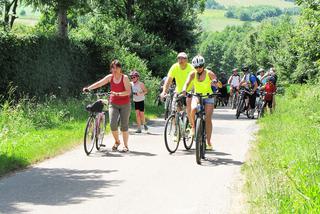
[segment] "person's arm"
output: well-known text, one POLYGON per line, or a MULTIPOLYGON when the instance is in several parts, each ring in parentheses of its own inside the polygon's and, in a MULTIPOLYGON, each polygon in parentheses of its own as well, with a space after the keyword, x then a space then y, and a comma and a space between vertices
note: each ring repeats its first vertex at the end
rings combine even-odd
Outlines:
POLYGON ((228 81, 228 84, 231 84, 233 77, 233 75, 231 75, 228 81))
POLYGON ((246 78, 245 74, 240 82, 239 87, 244 86, 246 85, 245 76, 246 78))
POLYGON ((87 87, 83 88, 83 91, 87 90, 91 91, 89 90, 93 90, 101 87, 107 84, 111 81, 111 77, 112 75, 110 74, 108 75, 102 79, 91 85, 87 87))
POLYGON ((138 95, 142 95, 140 94, 145 95, 146 95, 148 91, 146 87, 145 88, 145 84, 141 82, 140 85, 141 88, 143 92, 138 95))
POLYGON ((123 79, 124 83, 125 91, 121 92, 115 92, 111 91, 112 94, 116 96, 127 96, 131 95, 131 86, 130 81, 127 75, 124 75, 123 79))
POLYGON ((164 84, 163 91, 162 93, 164 94, 168 92, 168 89, 171 84, 172 84, 173 78, 168 76, 167 76, 166 80, 164 84))
POLYGON ((195 77, 195 72, 191 72, 188 77, 187 80, 184 85, 182 91, 183 92, 185 93, 187 90, 187 89, 192 81, 195 77))
POLYGON ((271 74, 269 72, 265 72, 267 73, 262 77, 261 78, 260 80, 261 82, 271 74))

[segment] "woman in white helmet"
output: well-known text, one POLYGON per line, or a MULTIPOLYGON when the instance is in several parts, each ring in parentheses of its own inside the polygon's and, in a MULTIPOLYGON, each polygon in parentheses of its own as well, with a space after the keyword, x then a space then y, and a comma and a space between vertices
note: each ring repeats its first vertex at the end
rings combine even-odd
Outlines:
MULTIPOLYGON (((202 95, 213 94, 211 87, 213 83, 213 80, 217 80, 216 74, 205 68, 205 60, 202 56, 198 55, 192 59, 192 64, 195 69, 191 72, 183 88, 184 94, 190 83, 193 81, 194 88, 194 92, 202 95)), ((214 106, 214 98, 206 98, 204 99, 206 118, 206 126, 207 140, 207 144, 206 148, 209 150, 212 150, 211 136, 212 134, 212 117, 214 106)), ((194 120, 198 103, 199 103, 198 97, 193 97, 191 107, 191 118, 194 118, 191 121, 192 131, 193 136, 195 132, 195 122, 194 120)))

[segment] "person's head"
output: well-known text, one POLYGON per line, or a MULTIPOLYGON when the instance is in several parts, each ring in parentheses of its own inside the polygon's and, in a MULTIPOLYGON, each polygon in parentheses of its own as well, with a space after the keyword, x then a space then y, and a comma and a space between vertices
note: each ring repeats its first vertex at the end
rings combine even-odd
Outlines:
POLYGON ((122 73, 122 66, 120 62, 118 61, 120 60, 113 60, 110 65, 110 69, 111 73, 115 74, 116 73, 122 73))
POLYGON ((225 72, 221 72, 220 75, 221 77, 225 77, 226 75, 226 73, 225 72))
POLYGON ((139 72, 135 70, 134 70, 130 72, 130 78, 134 83, 138 81, 140 76, 139 72))
POLYGON ((246 74, 247 73, 249 73, 249 67, 247 65, 243 65, 241 70, 246 74))
POLYGON ((276 72, 276 70, 273 66, 271 69, 270 67, 270 72, 271 74, 275 74, 276 72))
POLYGON ((205 64, 205 59, 200 55, 195 56, 192 60, 192 64, 195 69, 197 72, 197 73, 201 74, 204 70, 205 64))
POLYGON ((177 58, 178 62, 181 67, 185 67, 187 65, 188 61, 188 57, 186 53, 184 52, 180 52, 177 56, 177 58))
POLYGON ((274 76, 270 76, 270 78, 269 76, 267 81, 270 83, 274 84, 275 86, 276 80, 274 76))
POLYGON ((232 70, 233 74, 234 75, 238 75, 238 70, 239 69, 235 68, 232 70))
POLYGON ((263 68, 260 68, 257 73, 258 75, 263 76, 265 72, 263 68))

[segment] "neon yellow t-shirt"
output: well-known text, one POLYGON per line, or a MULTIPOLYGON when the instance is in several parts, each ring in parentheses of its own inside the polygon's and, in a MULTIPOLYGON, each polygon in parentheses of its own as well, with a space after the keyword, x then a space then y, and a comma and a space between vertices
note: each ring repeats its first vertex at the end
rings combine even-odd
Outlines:
MULTIPOLYGON (((194 68, 193 67, 190 63, 188 63, 186 68, 183 71, 180 67, 179 63, 175 63, 170 69, 168 75, 169 77, 174 78, 175 78, 176 84, 176 91, 177 93, 181 93, 184 85, 186 82, 189 75, 194 68)), ((192 81, 187 89, 188 92, 191 91, 191 90, 193 86, 193 82, 192 81)))
POLYGON ((200 82, 198 79, 196 72, 195 70, 195 74, 194 87, 195 93, 199 93, 203 95, 212 94, 213 92, 211 88, 211 80, 209 75, 209 71, 206 69, 205 68, 206 76, 204 80, 200 82))

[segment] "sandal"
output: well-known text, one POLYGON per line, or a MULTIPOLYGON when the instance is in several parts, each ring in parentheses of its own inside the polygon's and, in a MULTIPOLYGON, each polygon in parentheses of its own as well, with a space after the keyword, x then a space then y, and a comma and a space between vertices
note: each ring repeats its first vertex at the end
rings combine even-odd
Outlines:
POLYGON ((130 151, 129 150, 128 147, 125 146, 122 151, 122 152, 126 153, 130 151))
POLYGON ((113 146, 112 149, 112 151, 117 151, 120 144, 120 141, 116 142, 118 141, 116 141, 113 146))

